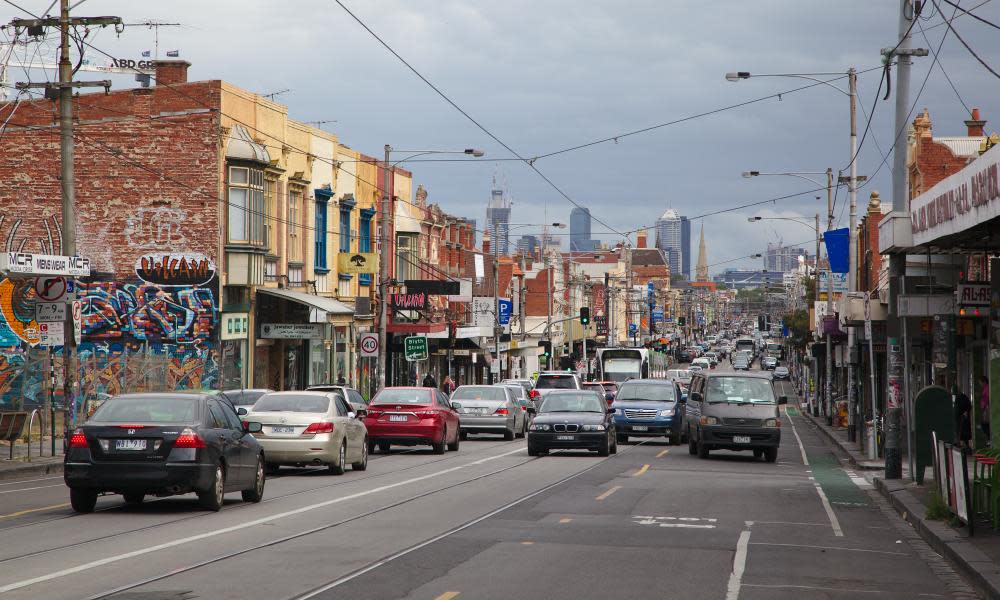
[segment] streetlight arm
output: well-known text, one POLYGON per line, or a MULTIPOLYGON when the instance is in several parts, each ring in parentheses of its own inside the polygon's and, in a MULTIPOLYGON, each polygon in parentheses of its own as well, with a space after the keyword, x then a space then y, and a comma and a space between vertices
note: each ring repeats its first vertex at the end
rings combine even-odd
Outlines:
POLYGON ((743 177, 748 178, 760 176, 786 176, 797 177, 811 182, 821 188, 826 188, 828 185, 806 176, 807 175, 825 175, 827 172, 771 172, 745 171, 743 173, 743 177))
POLYGON ((794 222, 802 225, 807 227, 811 230, 816 230, 813 224, 795 218, 781 217, 753 217, 747 220, 750 221, 775 220, 782 220, 794 222))
MULTIPOLYGON (((847 96, 851 94, 827 81, 803 74, 753 74, 746 72, 738 72, 736 73, 727 73, 725 78, 729 81, 734 82, 744 79, 763 77, 786 78, 796 78, 808 80, 821 84, 826 85, 847 96)), ((819 75, 839 75, 846 78, 847 73, 832 73, 816 73, 819 75)))

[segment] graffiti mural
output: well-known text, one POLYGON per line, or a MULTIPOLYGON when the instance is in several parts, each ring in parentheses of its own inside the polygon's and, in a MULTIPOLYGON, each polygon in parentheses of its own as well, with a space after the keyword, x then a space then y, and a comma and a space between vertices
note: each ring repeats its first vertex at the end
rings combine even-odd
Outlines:
POLYGON ((82 302, 83 336, 86 340, 188 344, 206 342, 212 337, 219 320, 218 306, 212 289, 205 287, 167 287, 149 283, 125 284, 100 282, 80 285, 79 297, 82 302))

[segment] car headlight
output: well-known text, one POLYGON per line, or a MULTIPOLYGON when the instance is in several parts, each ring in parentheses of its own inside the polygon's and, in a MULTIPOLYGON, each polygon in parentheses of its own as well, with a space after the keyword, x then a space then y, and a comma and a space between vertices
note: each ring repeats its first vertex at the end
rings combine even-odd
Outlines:
POLYGON ((529 428, 530 431, 546 431, 550 430, 550 424, 538 424, 532 423, 529 428))
POLYGON ((675 408, 671 406, 671 408, 661 410, 658 414, 662 417, 670 417, 674 416, 675 412, 675 408))
POLYGON ((780 420, 773 418, 764 420, 763 426, 767 428, 775 428, 780 427, 780 420))
POLYGON ((702 416, 700 419, 700 425, 715 425, 718 423, 718 419, 716 417, 708 416, 702 416))
POLYGON ((605 431, 606 429, 603 424, 590 424, 588 425, 583 425, 581 429, 583 431, 605 431))

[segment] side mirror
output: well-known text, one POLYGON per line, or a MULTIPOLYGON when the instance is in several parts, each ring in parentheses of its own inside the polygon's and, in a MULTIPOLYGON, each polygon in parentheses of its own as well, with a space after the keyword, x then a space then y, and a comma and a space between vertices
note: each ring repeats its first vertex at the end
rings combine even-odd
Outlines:
POLYGON ((368 412, 367 409, 359 408, 357 408, 355 414, 356 418, 362 418, 366 417, 368 412))
POLYGON ((239 407, 237 410, 237 414, 241 416, 248 414, 249 411, 244 407, 239 407))
POLYGON ((461 403, 453 401, 452 403, 451 401, 451 406, 453 409, 458 410, 462 408, 462 407, 461 403))
POLYGON ((526 408, 527 412, 530 414, 537 414, 537 410, 534 406, 529 404, 526 408))
POLYGON ((357 418, 357 413, 352 411, 347 413, 347 417, 350 419, 354 419, 357 418))
POLYGON ((787 396, 780 396, 778 400, 778 404, 780 405, 787 404, 788 400, 787 396))
POLYGON ((243 429, 245 433, 258 433, 262 431, 262 424, 258 422, 243 422, 243 429))

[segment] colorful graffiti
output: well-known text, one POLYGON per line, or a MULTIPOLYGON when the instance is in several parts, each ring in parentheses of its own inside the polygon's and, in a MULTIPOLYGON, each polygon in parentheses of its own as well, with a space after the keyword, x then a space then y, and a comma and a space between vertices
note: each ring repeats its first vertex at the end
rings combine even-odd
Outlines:
POLYGON ((218 307, 212 289, 195 286, 175 288, 146 283, 138 284, 101 283, 81 284, 79 294, 82 303, 83 325, 83 338, 95 341, 126 341, 183 344, 206 342, 211 338, 219 319, 218 307))

